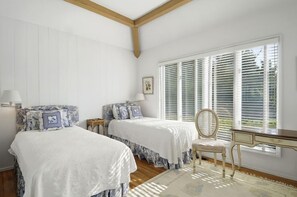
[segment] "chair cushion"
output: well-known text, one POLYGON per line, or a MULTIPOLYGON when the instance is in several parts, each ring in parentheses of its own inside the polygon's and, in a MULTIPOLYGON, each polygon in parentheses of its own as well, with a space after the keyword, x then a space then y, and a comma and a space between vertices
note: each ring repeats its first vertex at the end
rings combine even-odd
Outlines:
POLYGON ((226 150, 225 141, 212 139, 197 139, 192 142, 192 148, 196 150, 197 151, 207 152, 222 153, 226 153, 226 150))

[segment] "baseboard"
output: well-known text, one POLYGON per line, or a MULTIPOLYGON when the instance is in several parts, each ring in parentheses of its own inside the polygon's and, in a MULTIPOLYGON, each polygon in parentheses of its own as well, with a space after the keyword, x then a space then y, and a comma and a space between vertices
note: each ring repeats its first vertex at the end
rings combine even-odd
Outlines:
POLYGON ((14 166, 7 166, 9 167, 0 168, 0 172, 6 171, 14 169, 14 166))

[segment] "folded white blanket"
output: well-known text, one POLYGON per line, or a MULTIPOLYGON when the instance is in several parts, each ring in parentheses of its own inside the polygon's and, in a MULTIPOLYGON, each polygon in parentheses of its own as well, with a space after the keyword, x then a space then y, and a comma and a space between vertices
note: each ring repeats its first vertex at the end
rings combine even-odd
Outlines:
POLYGON ((114 189, 120 186, 121 183, 129 183, 130 179, 130 173, 136 170, 136 164, 131 150, 124 144, 104 136, 93 133, 78 127, 71 127, 60 130, 43 132, 36 131, 20 132, 16 135, 15 139, 11 145, 11 150, 16 156, 25 181, 25 193, 24 197, 89 197, 105 190, 114 189))
POLYGON ((178 164, 178 158, 182 158, 182 153, 189 150, 192 145, 192 141, 197 138, 197 132, 195 126, 193 122, 183 122, 164 120, 153 118, 142 118, 144 119, 129 120, 131 119, 123 120, 112 120, 109 125, 108 132, 109 135, 113 135, 129 141, 140 145, 158 153, 162 157, 168 160, 169 164, 170 163, 178 164))

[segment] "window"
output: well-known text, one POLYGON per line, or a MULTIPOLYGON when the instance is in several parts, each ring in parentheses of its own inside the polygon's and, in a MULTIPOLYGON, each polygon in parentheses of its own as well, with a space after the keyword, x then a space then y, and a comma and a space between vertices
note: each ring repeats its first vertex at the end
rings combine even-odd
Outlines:
MULTIPOLYGON (((230 141, 231 137, 230 129, 243 127, 264 128, 277 128, 278 84, 278 38, 273 38, 256 42, 212 52, 207 54, 203 54, 165 63, 160 65, 160 95, 161 117, 165 119, 184 121, 194 121, 195 113, 204 108, 211 108, 216 111, 219 117, 220 123, 218 138, 228 141, 230 141)), ((262 151, 275 152, 275 147, 262 145, 255 148, 262 151)))
POLYGON ((177 83, 178 79, 177 72, 177 66, 176 64, 174 65, 170 65, 165 67, 165 101, 166 99, 165 106, 165 119, 172 120, 177 120, 177 106, 178 108, 177 101, 177 83))
POLYGON ((181 79, 182 79, 181 83, 182 101, 181 106, 182 104, 182 121, 187 121, 185 122, 194 121, 195 109, 195 62, 194 60, 186 62, 183 62, 181 66, 181 79))
POLYGON ((218 137, 227 141, 231 139, 230 130, 233 124, 233 99, 234 69, 235 68, 234 61, 234 53, 227 53, 221 55, 213 56, 212 59, 212 109, 216 111, 217 115, 220 117, 219 122, 219 128, 220 132, 218 133, 218 137))

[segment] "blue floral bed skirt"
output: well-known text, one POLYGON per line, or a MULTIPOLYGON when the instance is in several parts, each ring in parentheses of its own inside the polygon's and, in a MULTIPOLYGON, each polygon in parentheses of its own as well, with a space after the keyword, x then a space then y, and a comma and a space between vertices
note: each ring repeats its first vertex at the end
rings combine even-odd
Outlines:
MULTIPOLYGON (((92 197, 118 197, 118 196, 122 197, 127 196, 129 189, 129 184, 125 183, 122 183, 118 188, 110 190, 106 190, 98 194, 91 196, 92 197)), ((17 197, 22 197, 24 196, 25 188, 25 182, 18 164, 16 160, 15 165, 15 167, 17 179, 17 197)))
POLYGON ((163 167, 166 169, 178 169, 182 167, 183 167, 184 164, 187 164, 191 162, 191 149, 187 151, 182 153, 182 158, 178 158, 178 164, 170 163, 169 163, 167 159, 160 157, 161 156, 157 153, 149 149, 142 146, 121 138, 117 137, 118 136, 109 135, 111 138, 119 141, 122 142, 128 146, 131 150, 133 154, 133 155, 137 155, 140 159, 146 159, 149 163, 153 163, 155 167, 163 167))

